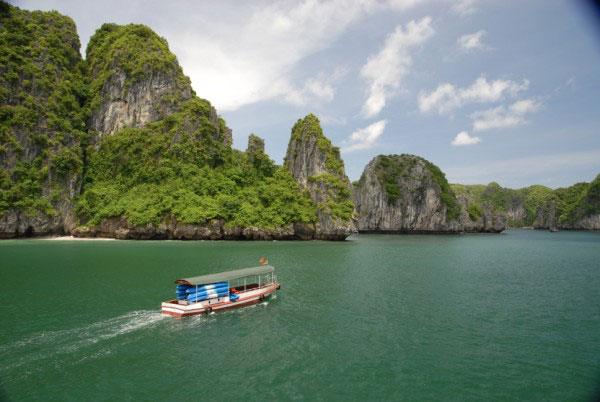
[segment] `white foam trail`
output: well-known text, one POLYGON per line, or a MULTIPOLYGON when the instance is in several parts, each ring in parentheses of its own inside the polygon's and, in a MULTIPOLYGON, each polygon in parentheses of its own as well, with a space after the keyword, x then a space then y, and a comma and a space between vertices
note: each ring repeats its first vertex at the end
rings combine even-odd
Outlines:
POLYGON ((151 327, 160 321, 168 317, 156 311, 134 311, 124 315, 95 323, 82 327, 63 330, 43 332, 15 342, 0 346, 0 372, 4 372, 37 360, 52 358, 62 354, 75 352, 85 347, 142 329, 151 327), (14 354, 20 355, 15 359, 14 354))

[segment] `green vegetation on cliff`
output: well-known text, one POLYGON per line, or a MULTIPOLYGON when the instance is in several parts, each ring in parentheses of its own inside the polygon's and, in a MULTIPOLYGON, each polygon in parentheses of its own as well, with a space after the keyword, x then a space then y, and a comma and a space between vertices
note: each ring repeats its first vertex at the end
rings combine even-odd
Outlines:
POLYGON ((309 175, 307 186, 314 199, 321 214, 321 219, 327 220, 331 218, 339 224, 351 221, 355 207, 350 196, 350 189, 351 185, 345 174, 344 163, 341 157, 339 148, 332 145, 331 141, 324 135, 319 119, 314 114, 309 114, 302 119, 298 119, 292 129, 285 164, 291 171, 296 171, 297 176, 309 175), (302 163, 297 163, 298 158, 302 159, 302 163), (308 160, 308 165, 304 164, 308 160))
POLYGON ((488 204, 498 211, 506 213, 510 211, 522 211, 522 214, 509 214, 508 224, 511 226, 532 226, 536 218, 537 208, 551 195, 552 190, 544 186, 538 185, 531 186, 527 188, 516 190, 504 188, 494 182, 487 185, 467 185, 453 184, 452 187, 455 193, 466 193, 475 199, 475 202, 479 204, 488 204))
POLYGON ((192 118, 203 118, 196 109, 195 113, 183 111, 140 129, 128 128, 104 138, 98 151, 91 153, 84 184, 84 191, 77 204, 77 213, 88 220, 87 225, 96 225, 104 218, 124 216, 134 225, 157 224, 164 218, 171 216, 184 223, 204 223, 208 220, 223 219, 231 226, 273 228, 287 225, 293 222, 310 222, 315 220, 315 208, 309 197, 299 191, 295 182, 287 170, 276 166, 267 158, 256 164, 256 157, 249 161, 245 152, 234 151, 213 140, 211 135, 216 129, 205 122, 192 134, 183 129, 192 118))
MULTIPOLYGON (((165 219, 174 218, 181 222, 203 224, 210 220, 223 219, 227 226, 273 228, 285 226, 295 222, 313 222, 316 218, 316 207, 307 194, 302 193, 287 170, 276 166, 264 152, 264 143, 256 136, 251 137, 251 142, 257 145, 246 153, 233 150, 225 137, 226 127, 223 119, 214 120, 213 110, 209 102, 193 95, 189 100, 170 98, 177 111, 158 121, 146 124, 143 128, 126 128, 111 135, 102 137, 97 145, 88 149, 89 155, 82 193, 76 205, 76 211, 82 223, 91 226, 99 224, 105 218, 124 217, 133 225, 158 224, 165 219)), ((177 66, 175 56, 169 52, 166 41, 146 27, 138 25, 117 26, 113 24, 104 24, 92 38, 87 53, 91 77, 90 94, 93 108, 100 103, 104 85, 117 72, 124 72, 130 83, 125 85, 124 92, 131 85, 148 79, 154 74, 175 72, 174 78, 180 86, 189 85, 189 81, 177 66)))
POLYGON ((509 225, 515 227, 531 226, 538 225, 543 226, 547 223, 562 224, 573 224, 578 220, 588 216, 600 213, 600 175, 591 183, 578 183, 570 187, 553 190, 541 185, 535 185, 519 189, 504 188, 494 182, 487 185, 467 185, 453 184, 452 188, 457 193, 465 192, 472 196, 479 203, 489 203, 498 210, 509 214, 509 225))
POLYGON ((471 203, 473 204, 468 205, 467 209, 470 219, 474 221, 478 221, 483 214, 483 209, 480 205, 476 203, 471 203))
POLYGON ((579 209, 584 211, 585 216, 590 215, 600 214, 600 173, 589 185, 578 202, 579 202, 579 209))
MULTIPOLYGON (((0 117, 0 162, 3 168, 0 174, 0 216, 9 208, 31 213, 54 214, 53 201, 65 198, 63 180, 85 172, 75 208, 82 224, 93 226, 110 217, 124 217, 133 225, 158 224, 165 219, 174 218, 182 222, 202 224, 209 220, 223 219, 227 226, 274 228, 297 222, 315 222, 318 210, 307 192, 301 192, 288 170, 275 165, 264 152, 264 148, 245 153, 231 149, 224 120, 217 117, 209 102, 194 95, 188 78, 182 72, 166 41, 146 26, 105 24, 91 37, 84 62, 79 53, 79 40, 72 20, 55 12, 27 12, 0 2, 0 117), (96 133, 87 134, 91 112, 96 110, 110 91, 110 86, 122 88, 122 98, 134 85, 142 85, 157 73, 176 85, 159 102, 174 107, 167 109, 175 112, 142 128, 126 128, 113 134, 97 138, 96 133), (181 97, 183 89, 193 97, 181 97)), ((80 176, 76 176, 75 196, 79 189, 80 176)))
POLYGON ((433 182, 438 188, 441 200, 446 208, 446 216, 447 220, 455 219, 459 215, 460 211, 455 195, 446 178, 444 173, 435 165, 421 157, 405 154, 400 155, 379 155, 375 168, 378 180, 385 190, 388 202, 393 203, 402 198, 402 194, 401 181, 409 179, 412 175, 412 171, 418 163, 422 163, 429 173, 433 182))
POLYGON ((339 148, 332 145, 331 141, 324 135, 318 118, 314 114, 309 114, 303 119, 298 119, 298 120, 293 127, 291 137, 294 140, 301 140, 303 136, 312 137, 316 138, 316 143, 318 148, 325 153, 325 167, 333 174, 340 176, 345 176, 344 169, 344 163, 341 157, 339 148))
POLYGON ((327 189, 326 202, 317 206, 324 212, 332 216, 331 217, 340 219, 346 221, 351 219, 354 209, 354 204, 350 198, 350 192, 347 186, 338 176, 327 173, 308 177, 309 182, 323 185, 327 189))
MULTIPOLYGON (((90 79, 89 89, 90 95, 90 108, 92 112, 104 101, 102 88, 115 74, 120 73, 127 77, 123 87, 124 92, 133 85, 158 74, 174 74, 178 88, 191 88, 191 83, 188 77, 184 75, 175 55, 170 52, 167 42, 164 38, 160 37, 152 30, 146 26, 137 24, 121 25, 109 23, 101 26, 90 39, 86 52, 86 57, 88 72, 90 79)), ((173 88, 173 92, 162 100, 168 103, 177 103, 177 88, 173 88)))
POLYGON ((83 156, 80 143, 86 141, 85 124, 87 117, 86 109, 82 107, 86 100, 86 91, 83 74, 83 62, 79 53, 80 45, 74 22, 70 18, 55 12, 25 11, 0 1, 0 164, 2 168, 0 175, 0 217, 10 208, 24 212, 29 216, 41 214, 54 215, 54 202, 68 197, 66 178, 81 173, 83 164, 83 156))

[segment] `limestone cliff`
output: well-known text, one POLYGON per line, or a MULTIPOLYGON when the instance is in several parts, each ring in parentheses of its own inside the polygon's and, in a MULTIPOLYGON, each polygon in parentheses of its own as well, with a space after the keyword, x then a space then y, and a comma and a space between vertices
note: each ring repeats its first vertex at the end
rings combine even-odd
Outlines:
POLYGON ((517 189, 504 188, 494 182, 487 185, 453 185, 454 192, 469 192, 478 204, 490 204, 497 210, 507 215, 509 227, 532 227, 538 229, 565 229, 598 230, 600 217, 600 181, 597 177, 592 183, 577 183, 569 187, 552 189, 542 185, 533 185, 528 187, 517 189))
POLYGON ((86 63, 81 59, 77 34, 72 20, 55 12, 48 13, 23 11, 0 1, 0 57, 4 58, 0 70, 0 165, 0 237, 31 236, 72 233, 77 236, 102 236, 137 239, 302 239, 313 238, 316 207, 308 194, 301 191, 287 169, 276 165, 264 152, 264 142, 254 135, 250 139, 250 149, 246 153, 231 149, 232 133, 209 102, 196 96, 165 40, 145 26, 104 24, 89 41, 86 63))
POLYGON ((550 196, 538 203, 536 207, 536 217, 533 226, 537 229, 585 230, 600 230, 600 174, 590 183, 578 183, 572 186, 565 188, 561 188, 554 190, 550 196))
MULTIPOLYGON (((90 110, 89 129, 100 137, 114 133, 126 127, 142 127, 148 123, 158 121, 181 110, 182 106, 195 95, 188 77, 183 72, 175 56, 170 52, 167 42, 146 26, 133 24, 122 26, 114 24, 105 24, 91 37, 87 50, 87 60, 91 97, 89 101, 90 110)), ((220 122, 215 109, 211 107, 207 117, 217 130, 217 136, 223 129, 224 143, 231 145, 231 131, 220 122)))
POLYGON ((251 134, 248 139, 248 144, 246 152, 247 156, 249 160, 254 160, 258 157, 262 157, 265 153, 265 144, 263 139, 254 134, 251 134))
POLYGON ((363 232, 432 233, 487 232, 501 232, 505 227, 506 219, 492 210, 489 206, 474 206, 473 197, 466 193, 456 196, 450 187, 443 173, 434 165, 420 157, 409 155, 380 155, 372 160, 366 167, 353 191, 353 198, 358 214, 358 231, 363 232))
POLYGON ((84 81, 82 71, 82 61, 79 51, 80 45, 74 21, 56 12, 25 11, 0 2, 0 112, 0 238, 67 232, 76 225, 72 210, 73 202, 80 189, 83 163, 82 143, 85 139, 84 111, 81 106, 85 101, 84 81))
POLYGON ((309 192, 318 209, 318 221, 315 226, 314 239, 342 240, 354 232, 355 228, 353 218, 354 207, 350 198, 351 185, 345 173, 344 166, 337 147, 332 146, 330 140, 324 136, 319 120, 316 116, 309 114, 303 119, 299 119, 293 127, 284 163, 289 170, 301 189, 309 192))

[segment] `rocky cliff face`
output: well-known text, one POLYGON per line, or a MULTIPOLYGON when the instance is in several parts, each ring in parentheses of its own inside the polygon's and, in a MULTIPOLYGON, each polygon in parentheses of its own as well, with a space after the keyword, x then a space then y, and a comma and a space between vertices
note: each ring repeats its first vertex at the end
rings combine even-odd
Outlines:
POLYGON ((532 227, 536 229, 564 229, 599 230, 600 226, 596 223, 600 214, 600 180, 598 177, 590 183, 581 182, 568 187, 553 189, 540 185, 534 185, 524 188, 516 189, 504 188, 494 182, 487 185, 453 185, 455 192, 466 192, 472 195, 476 203, 492 205, 496 210, 501 211, 507 215, 508 223, 511 227, 532 227))
POLYGON ((412 155, 396 155, 386 156, 380 155, 372 160, 366 167, 353 193, 353 198, 358 214, 358 230, 362 232, 434 233, 485 232, 501 232, 505 227, 507 220, 488 207, 472 208, 473 198, 467 194, 462 194, 457 198, 450 188, 442 172, 435 166, 423 159, 412 155))
POLYGON ((88 74, 91 78, 91 91, 93 95, 90 100, 91 112, 89 123, 90 130, 97 132, 99 136, 109 135, 126 127, 143 127, 146 123, 160 120, 178 110, 182 102, 192 97, 191 83, 184 75, 177 61, 169 51, 165 41, 144 25, 133 25, 121 26, 114 24, 105 24, 91 37, 87 50, 88 74))
POLYGON ((79 227, 74 229, 72 234, 77 237, 95 238, 93 237, 138 240, 162 240, 166 239, 173 240, 307 240, 313 237, 314 231, 309 233, 307 238, 303 228, 292 224, 277 228, 269 229, 254 227, 243 228, 238 226, 234 227, 229 227, 223 219, 211 220, 201 224, 181 222, 172 217, 167 217, 158 224, 133 225, 126 218, 120 217, 106 218, 98 225, 91 227, 79 227))
POLYGON ((263 139, 255 135, 256 134, 251 134, 248 139, 248 144, 246 152, 247 155, 250 160, 254 160, 256 157, 260 157, 265 154, 265 144, 263 139))
POLYGON ((522 226, 527 220, 527 212, 524 205, 520 204, 521 205, 515 205, 510 207, 506 209, 506 213, 508 221, 510 226, 522 226))
POLYGON ((540 201, 536 206, 536 218, 533 226, 537 229, 585 230, 600 230, 600 174, 590 183, 579 183, 567 188, 560 188, 553 191, 550 196, 545 199, 540 201))
POLYGON ((474 196, 470 194, 460 193, 456 195, 460 210, 460 214, 457 219, 462 232, 475 233, 479 232, 484 233, 499 233, 506 229, 508 218, 506 214, 498 210, 488 203, 478 203, 474 196))
MULTIPOLYGON (((185 76, 175 56, 170 52, 166 41, 146 26, 132 24, 124 26, 113 24, 104 24, 91 38, 87 49, 88 73, 91 82, 90 89, 92 96, 89 101, 90 117, 88 124, 89 130, 100 137, 112 134, 126 127, 143 127, 148 123, 158 121, 181 110, 186 101, 193 99, 194 95, 189 78, 185 76)), ((207 119, 217 128, 217 134, 223 136, 225 145, 231 146, 231 131, 218 116, 216 111, 212 106, 207 119)))
POLYGON ((117 71, 104 83, 101 93, 103 100, 99 106, 94 110, 90 119, 90 129, 98 132, 101 136, 108 135, 127 127, 143 127, 146 123, 159 120, 176 111, 176 105, 169 102, 164 102, 165 98, 175 91, 180 99, 185 100, 191 97, 191 88, 181 88, 177 86, 173 72, 150 74, 149 80, 142 80, 132 84, 126 88, 127 74, 121 71, 117 71))
POLYGON ((556 200, 551 200, 539 206, 536 211, 536 217, 533 226, 536 229, 544 230, 549 229, 572 230, 600 230, 600 213, 592 213, 588 215, 581 213, 574 220, 564 219, 564 215, 560 215, 560 201, 556 200))
POLYGON ((536 207, 536 213, 535 220, 532 226, 536 229, 544 229, 557 228, 558 224, 557 213, 557 200, 551 200, 541 204, 536 207))
POLYGON ((314 239, 342 240, 354 232, 353 212, 354 207, 350 198, 351 185, 344 171, 344 165, 337 147, 333 147, 329 139, 324 136, 317 116, 310 114, 303 119, 298 120, 293 128, 284 163, 289 170, 301 189, 309 192, 318 209, 318 221, 315 226, 314 239))
POLYGON ((595 214, 580 218, 573 226, 573 229, 582 230, 600 230, 600 214, 595 214))
POLYGON ((0 197, 0 238, 69 232, 76 224, 72 209, 75 196, 79 193, 83 163, 81 143, 85 135, 84 113, 82 106, 85 100, 82 60, 79 51, 80 45, 75 26, 72 20, 55 12, 29 12, 0 2, 0 52, 2 59, 0 66, 0 197))

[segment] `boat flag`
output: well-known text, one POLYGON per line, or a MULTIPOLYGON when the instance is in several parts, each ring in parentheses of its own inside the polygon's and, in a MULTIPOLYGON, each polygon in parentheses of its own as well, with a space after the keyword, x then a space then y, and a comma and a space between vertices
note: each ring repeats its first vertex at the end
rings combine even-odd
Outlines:
POLYGON ((268 261, 263 257, 262 256, 259 260, 259 264, 260 263, 264 265, 267 265, 268 263, 268 261))

